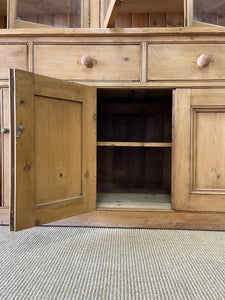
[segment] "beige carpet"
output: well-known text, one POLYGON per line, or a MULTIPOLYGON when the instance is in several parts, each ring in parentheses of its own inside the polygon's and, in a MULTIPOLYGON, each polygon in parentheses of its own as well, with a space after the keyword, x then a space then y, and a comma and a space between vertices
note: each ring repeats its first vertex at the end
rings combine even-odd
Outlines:
POLYGON ((0 225, 0 299, 19 299, 23 300, 30 299, 80 299, 84 300, 93 299, 111 300, 124 299, 203 299, 225 299, 225 232, 159 230, 94 228, 60 227, 40 227, 16 233, 10 233, 8 227, 0 225))

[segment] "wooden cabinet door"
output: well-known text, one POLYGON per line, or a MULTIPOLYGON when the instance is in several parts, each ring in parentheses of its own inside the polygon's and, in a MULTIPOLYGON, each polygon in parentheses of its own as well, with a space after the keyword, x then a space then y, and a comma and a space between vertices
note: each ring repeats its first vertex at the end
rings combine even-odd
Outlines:
POLYGON ((10 219, 11 229, 16 231, 37 225, 95 210, 96 206, 96 88, 42 76, 19 70, 10 70, 11 133, 11 158, 12 162, 11 179, 11 215, 10 219))
POLYGON ((174 133, 173 137, 174 141, 173 160, 173 186, 174 208, 178 210, 203 211, 225 212, 225 89, 177 89, 174 101, 174 133))

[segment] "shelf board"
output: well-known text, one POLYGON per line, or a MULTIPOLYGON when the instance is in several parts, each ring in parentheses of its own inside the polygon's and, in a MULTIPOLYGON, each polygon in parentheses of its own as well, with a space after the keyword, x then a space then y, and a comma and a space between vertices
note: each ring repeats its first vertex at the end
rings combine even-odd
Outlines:
POLYGON ((162 210, 171 210, 171 194, 143 193, 97 193, 97 209, 130 209, 135 208, 139 210, 153 209, 162 210))
POLYGON ((97 142, 97 146, 112 147, 172 147, 172 143, 156 142, 97 142))
POLYGON ((160 0, 156 1, 150 0, 111 0, 108 7, 107 13, 105 18, 104 25, 105 28, 109 28, 114 27, 115 20, 119 12, 120 13, 179 13, 184 12, 184 0, 160 0))

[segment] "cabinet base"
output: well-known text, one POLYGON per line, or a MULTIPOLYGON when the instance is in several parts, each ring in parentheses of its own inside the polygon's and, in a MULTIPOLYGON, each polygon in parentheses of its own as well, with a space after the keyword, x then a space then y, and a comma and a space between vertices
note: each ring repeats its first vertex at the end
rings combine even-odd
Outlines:
MULTIPOLYGON (((98 210, 96 211, 65 219, 46 224, 50 226, 79 226, 102 227, 135 228, 143 228, 166 229, 178 229, 201 230, 225 230, 225 213, 192 212, 168 211, 133 211, 111 210, 98 210)), ((9 210, 4 208, 0 210, 0 224, 9 224, 9 210)))

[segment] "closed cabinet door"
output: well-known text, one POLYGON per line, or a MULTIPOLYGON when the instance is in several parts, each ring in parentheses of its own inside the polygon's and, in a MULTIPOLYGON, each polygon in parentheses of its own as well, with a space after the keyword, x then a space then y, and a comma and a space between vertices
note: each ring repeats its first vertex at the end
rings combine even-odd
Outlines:
POLYGON ((174 164, 173 169, 173 191, 174 207, 176 210, 225 212, 225 89, 177 89, 174 101, 174 141, 173 160, 174 164))
POLYGON ((96 94, 95 88, 42 76, 19 70, 10 70, 11 146, 11 210, 10 215, 11 230, 20 230, 41 224, 95 210, 96 206, 96 94))

